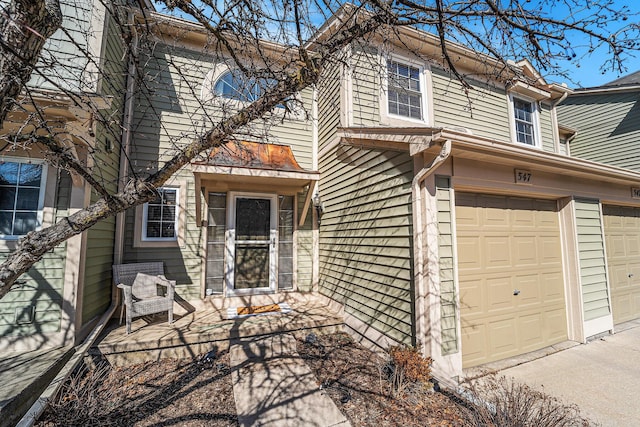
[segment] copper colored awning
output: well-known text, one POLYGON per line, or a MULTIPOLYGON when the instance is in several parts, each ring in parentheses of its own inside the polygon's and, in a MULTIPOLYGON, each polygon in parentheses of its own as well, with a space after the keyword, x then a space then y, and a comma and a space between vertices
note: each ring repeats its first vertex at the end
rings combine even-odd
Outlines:
MULTIPOLYGON (((300 218, 300 225, 304 224, 304 219, 309 208, 314 184, 319 180, 319 172, 305 170, 297 163, 290 146, 243 141, 241 142, 231 141, 213 150, 205 160, 192 162, 191 169, 194 174, 197 188, 203 188, 200 183, 206 180, 221 183, 228 183, 245 185, 252 184, 258 184, 275 189, 293 189, 299 191, 304 187, 309 186, 300 218)), ((196 197, 196 221, 200 224, 201 214, 200 197, 196 197)))
POLYGON ((287 171, 304 171, 297 162, 289 146, 254 142, 243 141, 241 142, 229 142, 214 149, 207 160, 203 162, 194 162, 194 164, 202 164, 220 166, 240 167, 258 169, 282 170, 287 171))

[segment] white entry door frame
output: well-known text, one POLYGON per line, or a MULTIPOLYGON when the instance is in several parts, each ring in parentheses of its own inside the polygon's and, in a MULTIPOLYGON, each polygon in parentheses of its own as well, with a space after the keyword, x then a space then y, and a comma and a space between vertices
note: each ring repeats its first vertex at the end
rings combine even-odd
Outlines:
POLYGON ((270 293, 275 292, 277 279, 278 217, 278 196, 273 194, 238 192, 229 192, 227 216, 226 247, 225 274, 227 295, 234 296, 270 293))

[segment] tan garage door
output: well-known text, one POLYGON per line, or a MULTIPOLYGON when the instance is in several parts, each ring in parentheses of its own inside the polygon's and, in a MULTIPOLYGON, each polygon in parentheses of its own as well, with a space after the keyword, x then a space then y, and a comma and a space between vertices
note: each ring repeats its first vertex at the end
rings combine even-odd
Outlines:
POLYGON ((615 324, 635 319, 640 317, 640 209, 633 208, 603 205, 605 235, 611 294, 613 318, 615 324))
POLYGON ((470 367, 528 352, 563 341, 567 337, 559 225, 555 201, 461 193, 456 196, 456 211, 459 283, 460 287, 463 367, 470 367))

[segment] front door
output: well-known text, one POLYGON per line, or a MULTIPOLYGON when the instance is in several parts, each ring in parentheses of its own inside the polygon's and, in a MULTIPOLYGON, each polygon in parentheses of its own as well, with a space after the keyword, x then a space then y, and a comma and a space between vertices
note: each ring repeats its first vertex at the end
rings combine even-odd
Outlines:
POLYGON ((277 270, 276 242, 277 238, 277 196, 269 195, 242 193, 230 193, 231 208, 228 212, 227 249, 226 272, 227 294, 232 295, 239 295, 274 291, 276 286, 277 270))

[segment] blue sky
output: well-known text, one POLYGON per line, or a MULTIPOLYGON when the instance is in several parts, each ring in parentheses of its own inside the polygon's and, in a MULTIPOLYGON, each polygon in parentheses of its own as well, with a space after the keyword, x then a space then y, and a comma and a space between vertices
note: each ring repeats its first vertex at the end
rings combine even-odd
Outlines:
MULTIPOLYGON (((562 77, 550 75, 545 77, 547 80, 559 83, 565 82, 571 87, 592 87, 602 85, 612 81, 618 78, 640 70, 640 51, 627 55, 624 64, 627 70, 621 73, 610 69, 603 71, 599 68, 607 58, 607 54, 606 50, 601 49, 596 51, 591 55, 582 57, 579 68, 565 60, 559 64, 568 71, 573 82, 567 81, 562 77)), ((623 25, 636 24, 640 25, 640 1, 636 0, 614 0, 614 7, 619 8, 627 6, 632 14, 638 14, 635 16, 631 16, 629 20, 625 22, 619 22, 607 28, 610 32, 614 32, 621 28, 623 25)), ((580 45, 580 40, 576 40, 576 45, 580 45)))
MULTIPOLYGON (((592 87, 602 85, 628 74, 640 70, 640 51, 625 56, 624 66, 627 70, 620 72, 612 69, 600 70, 601 66, 608 58, 606 49, 600 49, 589 55, 585 55, 586 49, 580 51, 580 46, 584 44, 585 40, 575 39, 573 45, 580 59, 579 66, 568 61, 561 61, 560 66, 567 71, 570 79, 561 76, 550 74, 545 74, 544 70, 540 70, 546 80, 550 82, 565 83, 571 87, 592 87)), ((634 15, 628 21, 612 24, 607 30, 613 33, 623 26, 635 23, 640 25, 640 0, 613 0, 613 7, 618 9, 626 5, 634 15)), ((553 7, 553 13, 563 14, 567 13, 567 8, 558 0, 553 7)), ((154 2, 157 10, 167 14, 166 7, 161 2, 154 2)), ((593 0, 584 0, 585 3, 593 0)))

